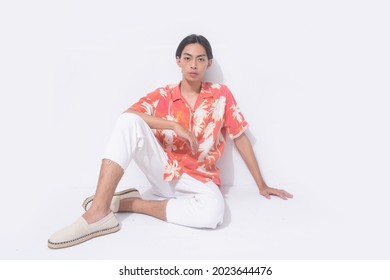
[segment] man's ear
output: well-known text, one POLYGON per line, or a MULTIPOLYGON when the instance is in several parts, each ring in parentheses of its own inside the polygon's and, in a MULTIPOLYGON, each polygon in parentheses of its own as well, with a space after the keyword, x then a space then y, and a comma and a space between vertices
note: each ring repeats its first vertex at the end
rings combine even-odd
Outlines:
POLYGON ((180 61, 180 57, 178 55, 176 58, 176 62, 179 67, 181 67, 180 61))
POLYGON ((210 68, 212 66, 213 60, 214 59, 209 59, 208 62, 207 68, 210 68))

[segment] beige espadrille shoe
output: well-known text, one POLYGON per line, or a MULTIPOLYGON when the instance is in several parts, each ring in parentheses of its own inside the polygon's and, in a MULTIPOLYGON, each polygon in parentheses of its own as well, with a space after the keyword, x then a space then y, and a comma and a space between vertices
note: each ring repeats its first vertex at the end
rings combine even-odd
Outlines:
MULTIPOLYGON (((138 198, 142 198, 138 190, 134 188, 130 188, 125 190, 115 193, 111 202, 110 208, 114 213, 118 212, 119 209, 120 201, 127 198, 134 198, 134 197, 138 198)), ((94 198, 94 195, 91 196, 85 199, 82 205, 86 212, 90 207, 94 198)))

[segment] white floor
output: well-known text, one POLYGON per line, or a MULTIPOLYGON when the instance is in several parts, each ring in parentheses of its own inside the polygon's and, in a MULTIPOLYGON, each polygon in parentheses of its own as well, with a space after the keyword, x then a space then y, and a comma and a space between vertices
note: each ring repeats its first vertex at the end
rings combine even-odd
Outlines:
MULTIPOLYGON (((4 209, 11 209, 16 205, 24 210, 14 210, 3 216, 0 237, 0 259, 145 259, 300 259, 390 259, 390 228, 388 216, 390 208, 387 202, 390 192, 367 196, 363 193, 316 193, 308 187, 289 186, 289 190, 294 193, 295 198, 286 202, 275 197, 269 201, 259 196, 254 186, 235 186, 222 188, 226 198, 225 223, 216 230, 203 230, 188 228, 166 223, 147 216, 137 214, 125 213, 117 214, 122 226, 119 232, 92 240, 71 248, 56 250, 52 250, 47 247, 47 239, 55 231, 76 219, 82 212, 81 203, 84 197, 90 194, 91 188, 81 188, 63 189, 54 193, 45 189, 39 190, 41 199, 38 203, 34 204, 31 197, 24 197, 22 191, 14 191, 7 196, 2 196, 4 209)), ((148 196, 147 189, 141 189, 143 193, 148 196)))
POLYGON ((263 1, 261 10, 257 9, 258 1, 249 1, 244 5, 239 1, 221 5, 218 1, 197 1, 211 11, 224 9, 210 18, 209 13, 200 13, 206 20, 193 21, 174 0, 170 7, 166 1, 120 1, 114 5, 92 5, 87 1, 28 1, 1 1, 0 14, 0 77, 0 260, 63 259, 390 259, 390 184, 389 75, 390 55, 388 1, 326 1, 263 1), (241 180, 251 182, 249 175, 242 170, 243 163, 233 158, 229 150, 223 162, 229 166, 225 175, 234 186, 221 189, 226 195, 226 218, 223 226, 214 231, 181 227, 136 214, 119 214, 122 228, 118 233, 98 238, 75 247, 61 250, 49 250, 47 240, 52 233, 75 220, 82 212, 81 203, 93 190, 101 153, 117 116, 141 96, 159 86, 180 81, 180 73, 172 55, 176 41, 190 32, 204 33, 212 42, 216 58, 211 77, 230 86, 251 127, 257 153, 267 182, 272 186, 285 188, 296 196, 293 200, 285 201, 275 198, 269 201, 259 196, 254 186, 236 184, 241 180), (235 19, 241 14, 244 19, 225 21, 229 16, 235 19), (162 8, 150 9, 155 4, 162 8))

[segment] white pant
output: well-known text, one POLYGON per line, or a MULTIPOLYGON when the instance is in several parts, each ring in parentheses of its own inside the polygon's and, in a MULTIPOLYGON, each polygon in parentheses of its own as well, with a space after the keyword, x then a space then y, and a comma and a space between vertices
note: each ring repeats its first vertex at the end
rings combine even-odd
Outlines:
POLYGON ((113 131, 103 158, 111 160, 118 163, 125 171, 133 158, 151 184, 155 194, 162 197, 170 199, 167 205, 166 216, 168 222, 192 227, 203 228, 215 228, 222 223, 224 214, 224 199, 217 185, 211 181, 204 183, 184 173, 178 180, 166 181, 163 178, 164 169, 167 163, 167 156, 150 128, 142 118, 135 114, 129 113, 123 113, 118 119, 113 131))

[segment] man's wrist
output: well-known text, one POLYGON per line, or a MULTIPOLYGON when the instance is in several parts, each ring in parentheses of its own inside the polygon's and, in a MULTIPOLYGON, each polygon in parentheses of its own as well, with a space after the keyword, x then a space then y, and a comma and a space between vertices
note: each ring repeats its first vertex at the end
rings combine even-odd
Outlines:
POLYGON ((178 125, 181 125, 175 121, 170 121, 170 129, 175 131, 177 129, 178 125))
POLYGON ((262 190, 266 189, 268 187, 266 183, 264 182, 261 183, 257 185, 259 190, 261 191, 262 190))

